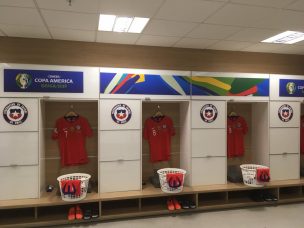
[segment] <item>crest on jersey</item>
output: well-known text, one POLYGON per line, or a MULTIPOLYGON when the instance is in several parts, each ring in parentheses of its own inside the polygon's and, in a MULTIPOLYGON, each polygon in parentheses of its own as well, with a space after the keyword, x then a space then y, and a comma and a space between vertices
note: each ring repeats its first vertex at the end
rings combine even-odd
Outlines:
POLYGON ((125 104, 118 104, 113 107, 111 112, 111 116, 114 122, 116 122, 118 124, 123 124, 127 123, 130 119, 132 115, 132 112, 130 108, 125 104))
POLYGON ((291 106, 287 104, 285 104, 281 106, 278 111, 278 115, 281 121, 286 122, 290 121, 292 119, 293 115, 293 110, 291 106))
POLYGON ((204 122, 209 123, 214 122, 212 121, 216 120, 218 113, 217 109, 214 105, 210 104, 207 104, 205 105, 201 108, 200 113, 201 118, 204 122))
POLYGON ((28 111, 26 107, 22 104, 18 102, 12 102, 5 106, 5 107, 3 110, 3 116, 6 122, 13 125, 18 125, 24 123, 28 116, 28 111))

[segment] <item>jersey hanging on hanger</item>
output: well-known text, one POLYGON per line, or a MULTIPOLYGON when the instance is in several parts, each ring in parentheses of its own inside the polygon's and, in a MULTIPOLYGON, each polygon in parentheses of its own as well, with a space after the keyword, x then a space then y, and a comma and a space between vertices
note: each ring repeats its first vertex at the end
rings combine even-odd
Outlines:
POLYGON ((304 115, 301 116, 300 127, 300 150, 301 154, 304 154, 304 115))
POLYGON ((227 152, 228 158, 235 157, 243 156, 245 151, 244 144, 244 136, 248 131, 247 123, 246 122, 244 118, 240 116, 228 116, 227 123, 227 152))
POLYGON ((153 163, 163 161, 167 161, 170 159, 171 143, 171 137, 175 135, 175 130, 173 126, 173 122, 171 118, 167 116, 162 116, 160 117, 151 117, 147 119, 146 119, 144 127, 144 138, 149 141, 150 153, 150 161, 153 163))
POLYGON ((56 125, 51 138, 58 140, 61 158, 61 166, 70 166, 75 165, 84 164, 88 162, 87 151, 86 153, 85 145, 86 137, 92 136, 92 131, 88 122, 84 117, 79 116, 72 119, 64 117, 59 118, 56 122, 56 125))

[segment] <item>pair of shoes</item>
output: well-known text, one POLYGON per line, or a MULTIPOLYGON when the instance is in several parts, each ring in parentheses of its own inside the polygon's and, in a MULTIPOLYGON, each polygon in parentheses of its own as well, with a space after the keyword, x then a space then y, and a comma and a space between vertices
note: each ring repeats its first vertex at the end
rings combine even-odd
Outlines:
POLYGON ((76 219, 79 220, 83 218, 83 214, 82 210, 79 206, 78 204, 76 207, 72 207, 69 209, 68 216, 68 220, 70 220, 71 221, 76 219))
POLYGON ((189 200, 182 200, 181 202, 180 200, 181 207, 184 209, 195 209, 196 207, 195 203, 193 201, 189 200))
POLYGON ((181 206, 179 202, 174 198, 169 198, 167 201, 167 206, 168 210, 172 211, 175 210, 180 210, 181 208, 181 206))
POLYGON ((265 202, 263 201, 270 202, 275 202, 279 199, 276 196, 269 192, 263 192, 259 191, 257 192, 253 192, 250 197, 253 201, 258 202, 265 202))
POLYGON ((88 208, 84 210, 84 214, 83 219, 85 220, 94 219, 99 217, 99 214, 98 209, 94 208, 92 209, 88 208))

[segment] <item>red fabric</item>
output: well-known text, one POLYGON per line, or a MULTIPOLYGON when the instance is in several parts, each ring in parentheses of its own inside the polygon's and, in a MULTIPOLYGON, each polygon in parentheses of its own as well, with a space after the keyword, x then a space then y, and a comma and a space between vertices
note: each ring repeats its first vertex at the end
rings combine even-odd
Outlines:
POLYGON ((69 192, 70 192, 70 194, 75 192, 76 193, 71 195, 80 196, 81 192, 81 180, 61 180, 61 188, 63 193, 66 194, 69 192))
POLYGON ((175 135, 175 130, 173 126, 173 122, 171 118, 166 116, 162 117, 157 119, 158 118, 153 118, 153 117, 146 119, 144 127, 144 138, 149 141, 150 153, 150 161, 153 163, 161 161, 167 161, 170 159, 171 143, 171 137, 175 135))
POLYGON ((179 187, 183 185, 183 174, 181 173, 168 173, 167 175, 166 173, 166 178, 167 182, 170 187, 179 187))
POLYGON ((58 140, 61 158, 61 166, 67 166, 83 164, 87 163, 88 161, 87 153, 85 147, 85 143, 86 137, 92 136, 92 131, 87 120, 83 117, 79 116, 75 120, 71 121, 66 120, 64 117, 60 118, 56 121, 56 125, 51 138, 58 140))
POLYGON ((240 116, 234 116, 232 117, 228 117, 227 124, 227 152, 228 158, 235 157, 243 156, 245 151, 244 144, 244 136, 248 131, 247 123, 246 122, 244 118, 240 116))
POLYGON ((256 175, 257 180, 260 182, 269 182, 270 180, 270 169, 268 168, 257 168, 256 175))
POLYGON ((301 115, 300 128, 300 148, 301 154, 304 154, 304 114, 302 117, 301 115))

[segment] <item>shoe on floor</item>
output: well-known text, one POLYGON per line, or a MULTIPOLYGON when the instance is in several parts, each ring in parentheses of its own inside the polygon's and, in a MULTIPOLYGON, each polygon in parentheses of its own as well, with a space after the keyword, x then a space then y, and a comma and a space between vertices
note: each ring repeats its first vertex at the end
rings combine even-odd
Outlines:
POLYGON ((90 209, 85 209, 83 216, 84 221, 85 220, 88 220, 92 218, 92 210, 90 209))
POLYGON ((175 208, 172 198, 169 198, 167 201, 167 207, 169 211, 171 211, 175 210, 175 208))
POLYGON ((178 210, 182 209, 181 208, 181 206, 179 202, 174 198, 173 197, 173 201, 172 199, 175 209, 178 210))
POLYGON ((77 205, 76 208, 76 214, 75 212, 76 216, 77 221, 78 220, 83 219, 83 212, 79 205, 77 205))
POLYGON ((92 211, 92 218, 94 219, 99 217, 99 210, 97 208, 93 208, 92 211))
POLYGON ((75 207, 71 207, 69 210, 68 215, 68 220, 70 221, 75 220, 75 211, 76 213, 75 207))

